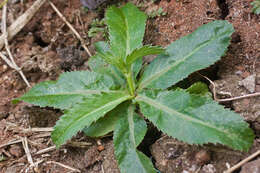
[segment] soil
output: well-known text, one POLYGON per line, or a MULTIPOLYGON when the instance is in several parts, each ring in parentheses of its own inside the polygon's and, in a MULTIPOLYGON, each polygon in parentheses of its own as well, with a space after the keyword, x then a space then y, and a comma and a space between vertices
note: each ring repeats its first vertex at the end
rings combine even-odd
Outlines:
MULTIPOLYGON (((50 132, 32 132, 25 129, 52 127, 63 112, 50 108, 42 108, 21 102, 15 105, 11 103, 11 100, 24 94, 28 89, 18 73, 6 65, 4 61, 0 60, 0 146, 14 140, 19 140, 14 144, 0 147, 0 173, 33 172, 44 172, 55 173, 74 172, 55 163, 58 162, 87 173, 119 173, 113 153, 113 145, 111 136, 100 139, 91 139, 80 133, 67 144, 58 149, 54 149, 40 154, 36 152, 54 145, 50 139, 50 132), (22 144, 19 139, 27 139, 34 163, 38 163, 38 169, 31 169, 22 144)), ((201 71, 215 83, 217 98, 226 98, 239 96, 260 91, 260 16, 252 13, 250 3, 254 0, 166 0, 152 1, 131 0, 147 13, 162 8, 166 14, 153 17, 148 19, 144 43, 164 46, 192 32, 201 25, 214 20, 225 19, 232 23, 236 31, 232 36, 232 42, 225 56, 211 68, 201 71)), ((88 56, 72 32, 49 6, 47 2, 23 29, 9 44, 16 62, 20 66, 31 85, 47 80, 55 80, 63 71, 88 70, 88 56)), ((234 165, 251 154, 260 149, 260 97, 251 97, 224 103, 227 108, 232 109, 242 115, 252 128, 257 136, 251 149, 247 152, 238 152, 219 145, 191 146, 177 141, 154 131, 149 133, 144 142, 139 148, 153 159, 156 169, 163 173, 221 173, 229 167, 234 165)), ((104 40, 103 34, 98 34, 90 39, 87 33, 94 19, 102 19, 106 8, 112 4, 117 4, 117 1, 109 1, 102 5, 96 10, 86 12, 82 7, 79 0, 54 0, 52 1, 85 40, 92 54, 94 54, 93 42, 104 40)), ((33 0, 24 1, 10 1, 8 7, 8 21, 9 25, 32 5, 33 0)), ((255 164, 251 163, 236 171, 246 172, 252 170, 255 164)), ((201 77, 191 75, 190 80, 206 80, 201 77)), ((153 57, 149 57, 145 60, 150 61, 153 57)))

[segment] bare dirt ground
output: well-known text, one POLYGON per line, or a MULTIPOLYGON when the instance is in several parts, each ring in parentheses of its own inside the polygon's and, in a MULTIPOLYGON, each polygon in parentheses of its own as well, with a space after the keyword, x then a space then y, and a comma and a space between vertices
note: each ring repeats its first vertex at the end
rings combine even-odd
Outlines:
MULTIPOLYGON (((100 139, 92 139, 79 134, 68 143, 59 149, 55 149, 50 137, 50 131, 48 127, 52 127, 62 112, 51 108, 41 108, 24 103, 12 104, 11 100, 24 94, 28 89, 18 73, 9 67, 0 58, 0 173, 32 172, 43 173, 80 172, 87 173, 119 173, 113 154, 112 136, 100 139), (32 167, 24 148, 28 148, 34 165, 32 167), (27 130, 32 127, 34 131, 27 130), (28 142, 28 147, 23 146, 28 142)), ((131 0, 148 14, 162 7, 164 14, 157 14, 149 18, 146 29, 145 44, 166 46, 177 39, 190 33, 201 25, 214 20, 227 20, 232 23, 236 31, 232 37, 232 42, 226 55, 215 65, 201 72, 215 82, 217 98, 229 98, 257 92, 260 92, 260 16, 251 13, 251 0, 167 0, 152 1, 131 0)), ((52 9, 49 4, 45 3, 31 20, 15 37, 9 44, 16 62, 22 69, 30 84, 34 85, 45 80, 55 80, 61 72, 88 69, 88 56, 73 33, 52 9)), ((203 146, 193 146, 181 143, 160 133, 152 128, 140 148, 153 159, 155 167, 162 173, 220 173, 252 154, 260 149, 260 97, 251 97, 223 103, 228 107, 241 114, 250 124, 257 136, 251 149, 247 152, 238 152, 222 146, 207 145, 203 146)), ((84 39, 92 54, 94 54, 93 42, 106 39, 103 34, 98 34, 92 38, 88 37, 88 32, 94 19, 102 20, 106 8, 112 4, 119 4, 118 1, 109 1, 94 11, 85 11, 82 7, 79 0, 54 0, 52 1, 84 39)), ((28 8, 33 4, 34 0, 9 1, 7 21, 9 25, 28 8)), ((256 157, 251 163, 236 171, 243 173, 251 173, 259 165, 256 157)), ((192 75, 189 79, 190 81, 199 80, 209 82, 200 76, 192 75)))

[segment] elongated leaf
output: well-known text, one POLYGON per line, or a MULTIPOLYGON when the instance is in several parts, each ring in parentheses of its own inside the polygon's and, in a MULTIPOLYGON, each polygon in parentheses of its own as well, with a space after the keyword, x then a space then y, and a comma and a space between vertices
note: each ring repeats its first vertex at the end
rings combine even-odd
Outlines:
POLYGON ((141 47, 145 29, 146 16, 143 12, 139 11, 137 7, 130 3, 127 3, 126 5, 121 8, 120 9, 113 6, 108 9, 106 13, 106 22, 108 26, 109 32, 109 36, 111 49, 114 55, 123 60, 134 50, 137 48, 141 47))
POLYGON ((215 102, 207 97, 202 97, 198 95, 191 95, 187 92, 180 90, 175 91, 167 91, 161 92, 157 95, 151 92, 147 92, 139 95, 136 99, 140 105, 142 113, 156 126, 165 133, 180 140, 191 144, 218 143, 226 145, 239 150, 248 150, 252 143, 254 138, 254 135, 252 131, 239 115, 219 105, 215 102))
POLYGON ((115 155, 119 165, 121 172, 126 173, 136 172, 141 173, 155 173, 155 171, 151 162, 143 153, 139 152, 136 148, 139 143, 143 139, 144 135, 141 136, 139 134, 145 134, 141 131, 144 131, 143 127, 145 127, 145 121, 136 114, 134 112, 134 107, 133 105, 125 104, 125 110, 116 125, 116 127, 114 133, 114 143, 115 155), (140 128, 140 126, 142 130, 139 130, 139 133, 135 131, 135 128, 140 128), (139 136, 141 137, 137 137, 135 136, 139 136))
POLYGON ((205 83, 200 82, 196 82, 187 89, 185 90, 191 94, 194 94, 203 96, 212 97, 212 94, 209 92, 208 87, 205 83))
POLYGON ((134 78, 137 80, 137 76, 139 73, 142 67, 143 60, 140 58, 141 59, 137 59, 132 65, 132 70, 134 78))
MULTIPOLYGON (((126 103, 122 103, 115 108, 106 115, 88 127, 83 130, 84 132, 87 136, 96 137, 101 137, 109 133, 110 132, 114 131, 116 125, 119 118, 126 115, 126 103)), ((134 130, 136 135, 135 136, 136 146, 138 146, 142 141, 145 135, 147 130, 147 126, 145 121, 137 115, 135 115, 134 118, 135 126, 134 130)))
POLYGON ((74 106, 69 110, 65 111, 65 113, 57 122, 52 133, 52 139, 53 141, 56 145, 58 147, 64 143, 79 131, 81 130, 85 127, 90 125, 97 120, 102 117, 108 112, 124 101, 130 98, 131 97, 127 94, 123 92, 111 92, 107 93, 103 93, 99 95, 92 95, 87 98, 85 98, 83 102, 74 106))
POLYGON ((256 14, 260 14, 260 0, 253 0, 255 1, 251 2, 252 7, 253 5, 252 12, 256 14))
MULTIPOLYGON (((105 74, 113 78, 114 79, 114 83, 118 86, 124 86, 124 85, 126 82, 123 75, 117 67, 113 65, 107 63, 98 55, 94 55, 96 56, 92 56, 88 62, 88 66, 89 65, 91 70, 96 72, 98 73, 105 74)), ((100 51, 101 52, 105 52, 109 51, 109 46, 107 43, 103 42, 96 42, 95 45, 96 49, 100 51)))
POLYGON ((84 132, 87 136, 96 137, 100 137, 105 135, 113 131, 114 131, 115 126, 122 113, 124 112, 124 107, 125 109, 124 103, 122 103, 115 108, 97 121, 92 124, 88 127, 84 128, 84 132))
POLYGON ((85 97, 92 94, 97 94, 103 91, 107 91, 111 88, 113 88, 114 84, 113 80, 109 76, 105 75, 101 75, 97 73, 93 72, 85 71, 78 71, 76 72, 62 73, 58 80, 59 81, 48 81, 42 82, 36 85, 28 92, 21 97, 14 100, 14 102, 20 101, 24 101, 33 104, 43 107, 48 106, 62 109, 66 109, 79 102, 85 97))
POLYGON ((200 27, 192 33, 174 42, 166 49, 167 55, 159 55, 145 70, 139 85, 139 90, 144 88, 165 89, 175 84, 186 77, 193 72, 205 68, 214 63, 218 60, 224 55, 230 42, 230 37, 234 30, 231 24, 226 21, 215 21, 200 27))
POLYGON ((94 45, 97 52, 105 53, 110 51, 109 45, 104 41, 98 41, 100 42, 96 42, 94 45))
POLYGON ((83 131, 85 134, 86 135, 92 137, 100 137, 104 136, 109 133, 113 131, 116 123, 119 117, 117 114, 109 113, 106 115, 98 120, 99 121, 95 122, 88 127, 84 128, 83 131))
POLYGON ((123 60, 116 57, 113 54, 110 50, 108 44, 102 41, 95 43, 95 47, 97 52, 96 56, 97 56, 103 59, 106 63, 117 66, 117 67, 121 69, 123 68, 123 64, 124 64, 123 60))
POLYGON ((143 56, 152 55, 160 54, 164 52, 164 49, 160 47, 156 46, 144 45, 146 46, 144 46, 140 48, 135 49, 131 54, 127 56, 126 61, 127 65, 130 65, 139 58, 142 58, 143 56))

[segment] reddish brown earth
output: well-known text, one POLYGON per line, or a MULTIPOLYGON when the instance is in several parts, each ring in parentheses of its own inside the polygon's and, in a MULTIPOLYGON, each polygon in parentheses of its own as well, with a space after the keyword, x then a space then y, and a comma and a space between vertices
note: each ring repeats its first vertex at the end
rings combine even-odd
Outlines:
MULTIPOLYGON (((147 30, 144 43, 165 46, 173 41, 192 32, 201 25, 214 20, 225 19, 232 23, 236 31, 232 37, 232 42, 226 55, 214 67, 202 72, 215 81, 217 98, 234 97, 250 93, 247 84, 253 88, 253 92, 260 92, 260 16, 251 13, 251 0, 173 0, 149 1, 133 0, 135 4, 148 13, 161 7, 168 14, 149 19, 147 23, 147 30), (242 81, 252 75, 256 78, 243 83, 242 81)), ((47 108, 41 108, 24 103, 13 105, 11 100, 25 93, 28 89, 17 72, 9 68, 1 59, 0 62, 0 146, 10 141, 20 139, 20 137, 27 137, 31 154, 34 162, 40 162, 35 172, 41 172, 58 173, 71 171, 49 161, 62 163, 86 173, 119 173, 113 154, 112 136, 101 139, 101 144, 95 139, 91 139, 79 134, 68 143, 58 150, 52 150, 42 154, 36 154, 40 150, 53 146, 49 132, 30 132, 22 130, 31 127, 52 127, 62 113, 58 110, 47 108)), ((47 3, 46 3, 20 33, 9 43, 16 62, 22 69, 32 86, 41 81, 57 79, 58 75, 64 71, 83 70, 88 68, 87 62, 88 57, 80 43, 69 29, 47 3)), ((166 136, 148 135, 144 147, 140 147, 147 153, 150 153, 156 167, 161 173, 184 173, 188 172, 213 173, 222 173, 228 166, 232 166, 251 154, 260 149, 260 97, 253 97, 225 103, 224 104, 244 116, 254 130, 257 136, 253 146, 249 152, 240 152, 231 150, 222 146, 207 145, 202 147, 183 144, 166 136)), ((92 53, 94 54, 93 43, 104 39, 100 34, 93 38, 89 38, 87 33, 93 18, 101 19, 104 15, 104 11, 108 4, 103 4, 99 10, 85 12, 78 0, 53 0, 53 2, 85 40, 92 53)), ((18 142, 17 144, 8 145, 0 148, 0 159, 3 155, 5 160, 0 161, 0 173, 33 172, 29 167, 22 143, 18 142)), ((33 4, 33 0, 28 0, 23 3, 9 3, 8 23, 11 23, 33 4)), ((251 169, 253 164, 243 168, 244 172, 251 169)), ((116 4, 116 0, 109 3, 116 4)))

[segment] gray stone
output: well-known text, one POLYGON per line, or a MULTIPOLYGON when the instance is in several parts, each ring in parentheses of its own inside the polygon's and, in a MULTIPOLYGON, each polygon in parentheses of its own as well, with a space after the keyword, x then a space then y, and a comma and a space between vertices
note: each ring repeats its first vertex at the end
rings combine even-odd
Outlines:
POLYGON ((205 165, 204 165, 202 169, 202 172, 205 173, 216 173, 217 172, 215 167, 213 166, 215 165, 209 164, 205 165))
POLYGON ((252 161, 245 164, 242 168, 242 169, 240 173, 260 173, 260 159, 254 161, 252 161))
POLYGON ((239 85, 243 86, 251 93, 255 92, 256 75, 257 74, 254 74, 249 76, 243 80, 239 82, 239 85))

